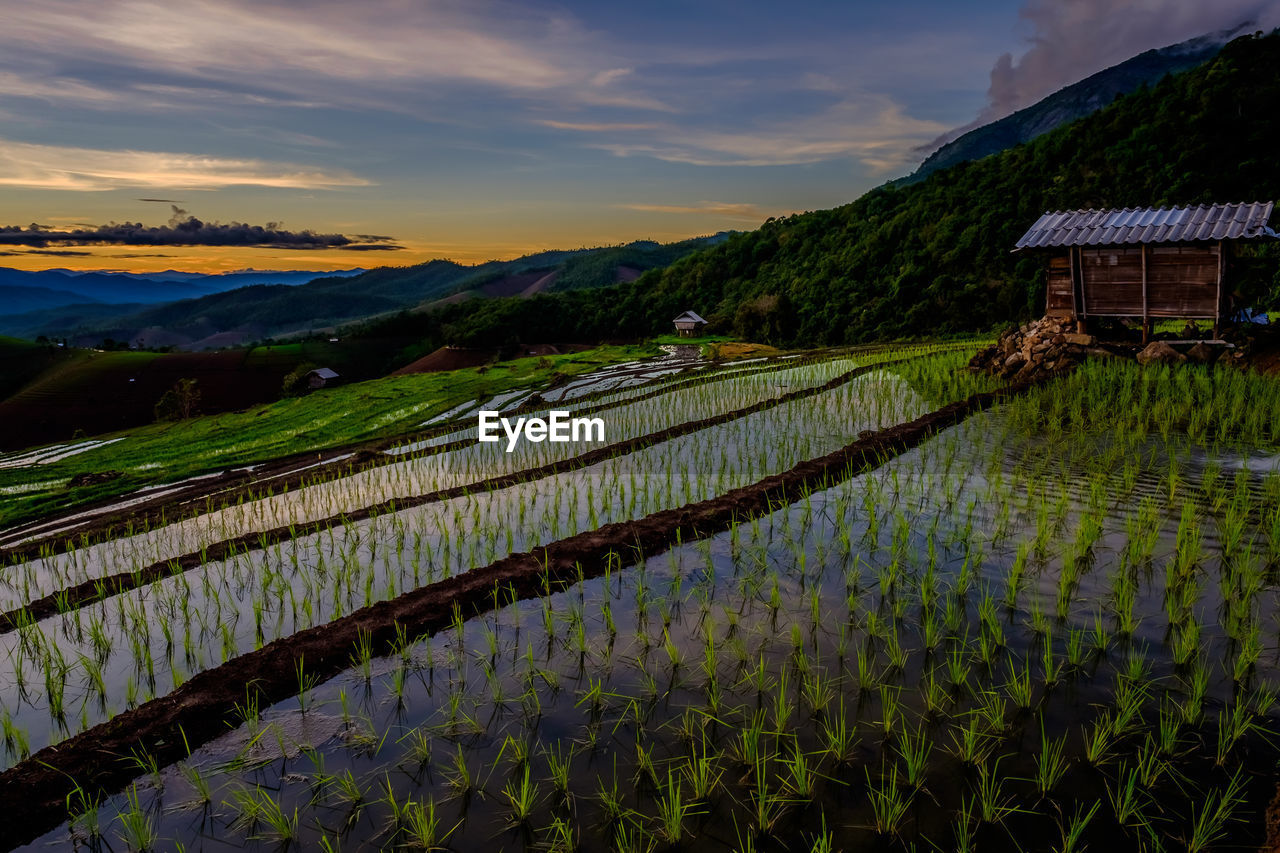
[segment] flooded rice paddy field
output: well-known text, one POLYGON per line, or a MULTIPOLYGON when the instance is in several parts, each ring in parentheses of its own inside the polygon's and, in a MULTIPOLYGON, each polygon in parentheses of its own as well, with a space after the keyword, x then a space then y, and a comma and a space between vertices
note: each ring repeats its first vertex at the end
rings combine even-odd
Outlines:
MULTIPOLYGON (((983 382, 956 371, 964 353, 933 356, 889 370, 868 372, 837 388, 559 475, 342 524, 265 548, 249 548, 224 560, 210 560, 193 569, 0 634, 0 722, 5 726, 4 765, 173 689, 193 675, 270 641, 331 620, 404 591, 573 534, 719 495, 843 446, 864 430, 893 424, 919 415, 983 382), (912 379, 934 398, 928 402, 911 388, 912 379)), ((42 564, 10 567, 10 577, 50 578, 42 564)))
MULTIPOLYGON (((520 443, 513 452, 506 452, 506 442, 476 444, 474 421, 443 438, 448 441, 469 440, 469 444, 451 451, 419 450, 401 461, 337 478, 324 479, 300 488, 210 510, 188 519, 58 553, 25 563, 20 571, 9 570, 0 581, 0 610, 10 610, 24 602, 84 581, 197 552, 213 543, 290 525, 301 525, 388 501, 461 486, 571 458, 594 447, 575 443, 520 443)), ((742 375, 735 371, 690 384, 682 383, 635 403, 606 396, 592 414, 605 420, 607 444, 614 444, 766 401, 786 393, 819 386, 858 367, 926 354, 937 348, 918 347, 819 360, 814 363, 742 375)))
MULTIPOLYGON (((269 708, 246 708, 248 721, 174 767, 146 767, 129 791, 99 803, 72 803, 77 818, 29 846, 195 849, 708 850, 1165 850, 1257 849, 1276 780, 1280 475, 1275 464, 1278 395, 1272 379, 1094 363, 968 420, 874 469, 711 537, 636 561, 622 558, 605 574, 544 597, 515 601, 379 657, 355 648, 350 671, 321 685, 301 679, 298 697, 269 708), (1224 424, 1242 394, 1249 410, 1224 424)), ((753 423, 637 459, 597 480, 564 478, 528 484, 522 497, 431 519, 424 508, 372 520, 362 536, 343 528, 239 560, 220 589, 244 588, 229 644, 262 642, 247 603, 285 600, 284 586, 252 592, 262 575, 276 577, 313 605, 334 594, 310 581, 349 554, 349 574, 377 580, 334 585, 348 607, 390 582, 397 590, 567 532, 695 499, 848 440, 866 425, 936 407, 970 386, 941 383, 942 371, 904 365, 853 380, 842 398, 811 397, 789 423, 811 423, 814 435, 786 451, 784 421, 753 423), (873 385, 898 402, 866 414, 873 385)), ((35 646, 95 650, 64 623, 21 631, 35 646)), ((283 607, 263 622, 287 633, 299 624, 283 607)), ((37 732, 38 697, 23 714, 37 732)), ((959 358, 934 357, 954 373, 959 358)))

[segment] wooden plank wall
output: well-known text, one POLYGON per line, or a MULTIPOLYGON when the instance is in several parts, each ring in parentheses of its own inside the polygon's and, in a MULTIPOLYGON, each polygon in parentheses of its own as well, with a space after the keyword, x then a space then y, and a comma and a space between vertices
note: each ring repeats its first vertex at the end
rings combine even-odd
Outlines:
POLYGON ((1080 250, 1086 307, 1088 315, 1141 316, 1143 312, 1142 273, 1142 255, 1140 246, 1124 247, 1086 248, 1080 250))
POLYGON ((1073 316, 1074 310, 1070 261, 1068 255, 1064 254, 1050 258, 1047 276, 1046 314, 1057 316, 1073 316))
POLYGON ((1164 246, 1154 245, 1149 247, 1148 296, 1150 315, 1156 317, 1217 317, 1218 246, 1164 246))
MULTIPOLYGON (((1217 318, 1219 256, 1218 245, 1152 245, 1147 247, 1146 269, 1147 289, 1145 305, 1143 295, 1143 259, 1141 246, 1082 248, 1079 256, 1086 314, 1096 316, 1217 318)), ((1050 261, 1047 303, 1052 314, 1054 307, 1070 309, 1070 280, 1067 260, 1064 256, 1059 263, 1068 272, 1055 274, 1056 258, 1050 261)))

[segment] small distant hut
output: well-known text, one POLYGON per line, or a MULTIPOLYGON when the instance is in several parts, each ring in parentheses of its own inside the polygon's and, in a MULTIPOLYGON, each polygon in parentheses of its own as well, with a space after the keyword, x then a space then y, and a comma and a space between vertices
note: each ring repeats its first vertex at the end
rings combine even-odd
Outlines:
POLYGON ((689 310, 684 312, 673 320, 674 324, 678 334, 683 337, 691 337, 697 334, 707 322, 693 311, 689 310))
POLYGON ((1212 321, 1216 339, 1220 320, 1231 313, 1228 282, 1231 256, 1237 241, 1278 235, 1268 226, 1274 203, 1254 202, 1166 208, 1135 208, 1047 212, 1018 240, 1014 250, 1048 250, 1046 314, 1078 320, 1082 330, 1090 316, 1141 319, 1145 339, 1149 336, 1152 319, 1171 318, 1212 321))
POLYGON ((315 389, 323 388, 335 384, 339 378, 339 374, 330 368, 322 367, 310 371, 307 375, 308 388, 315 389))

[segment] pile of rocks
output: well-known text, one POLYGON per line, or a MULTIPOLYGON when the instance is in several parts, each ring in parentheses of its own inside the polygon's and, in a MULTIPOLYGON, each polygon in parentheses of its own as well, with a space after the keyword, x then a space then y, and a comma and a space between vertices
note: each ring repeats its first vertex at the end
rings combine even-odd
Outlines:
POLYGON ((1046 316, 1039 320, 1005 332, 996 344, 977 353, 970 362, 970 369, 995 374, 1018 381, 1053 372, 1078 363, 1097 343, 1092 335, 1078 333, 1075 320, 1046 316))
MULTIPOLYGON (((1203 342, 1197 342, 1183 354, 1164 341, 1154 341, 1136 354, 1136 360, 1142 364, 1179 364, 1189 362, 1203 364, 1213 364, 1223 351, 1215 347, 1208 346, 1203 342)), ((1243 356, 1238 350, 1231 353, 1231 358, 1238 359, 1243 356)))

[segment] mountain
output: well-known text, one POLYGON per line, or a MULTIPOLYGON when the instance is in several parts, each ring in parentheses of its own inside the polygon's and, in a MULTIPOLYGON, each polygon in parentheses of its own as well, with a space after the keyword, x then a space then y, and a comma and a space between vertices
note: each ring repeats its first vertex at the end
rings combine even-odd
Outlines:
MULTIPOLYGON (((74 304, 67 304, 6 316, 0 315, 0 335, 32 340, 42 335, 53 337, 65 337, 59 329, 75 329, 106 324, 115 318, 132 314, 145 310, 148 306, 138 303, 103 304, 78 302, 74 304)), ((101 338, 91 342, 96 344, 101 338)))
POLYGON ((220 274, 181 273, 173 271, 151 274, 127 273, 112 271, 76 271, 61 269, 30 271, 0 268, 0 316, 12 315, 76 304, 156 304, 194 298, 245 286, 265 283, 295 285, 313 280, 318 277, 352 276, 365 271, 360 269, 331 272, 301 271, 265 271, 249 270, 220 274))
POLYGON ((941 147, 928 156, 913 174, 900 181, 913 184, 935 172, 966 161, 976 160, 1029 141, 1060 126, 1095 112, 1111 103, 1116 97, 1156 83, 1167 75, 1181 72, 1200 65, 1217 55, 1227 41, 1228 33, 1217 33, 1199 37, 1166 47, 1147 51, 1062 89, 1034 104, 996 121, 971 130, 941 147))
MULTIPOLYGON (((914 184, 881 186, 842 207, 769 220, 757 231, 740 234, 627 284, 601 290, 538 295, 524 301, 500 300, 446 306, 397 327, 428 344, 492 345, 510 340, 596 340, 671 331, 670 318, 689 308, 711 321, 711 328, 770 343, 809 346, 985 330, 1043 312, 1044 257, 1011 252, 1016 239, 1046 210, 1280 199, 1280 161, 1272 153, 1280 125, 1280 34, 1235 39, 1205 64, 1120 97, 1105 108, 1001 153, 936 171, 914 184)), ((1236 288, 1255 305, 1280 307, 1280 244, 1253 244, 1233 263, 1236 288)))
MULTIPOLYGON (((236 345, 256 340, 329 328, 382 315, 492 298, 591 289, 634 279, 646 271, 666 265, 697 250, 725 241, 726 233, 667 245, 641 240, 621 246, 540 252, 514 260, 466 266, 442 259, 411 267, 383 267, 348 276, 326 275, 303 284, 256 284, 142 308, 94 310, 60 308, 0 318, 0 333, 26 337, 70 337, 73 343, 92 344, 107 338, 149 346, 174 346, 192 349, 236 345)), ((207 279, 178 283, 138 282, 139 287, 207 287, 207 279)), ((153 301, 134 297, 134 303, 153 301)))
MULTIPOLYGON (((74 273, 54 270, 28 271, 0 268, 0 286, 25 288, 30 291, 44 290, 51 294, 40 308, 79 303, 116 303, 131 302, 156 303, 204 295, 213 291, 200 287, 196 282, 176 282, 141 279, 116 273, 100 272, 74 273)), ((3 302, 0 314, 19 313, 11 303, 3 302)))
POLYGON ((81 293, 44 287, 16 285, 0 283, 0 314, 23 314, 78 303, 90 303, 96 301, 81 293))

